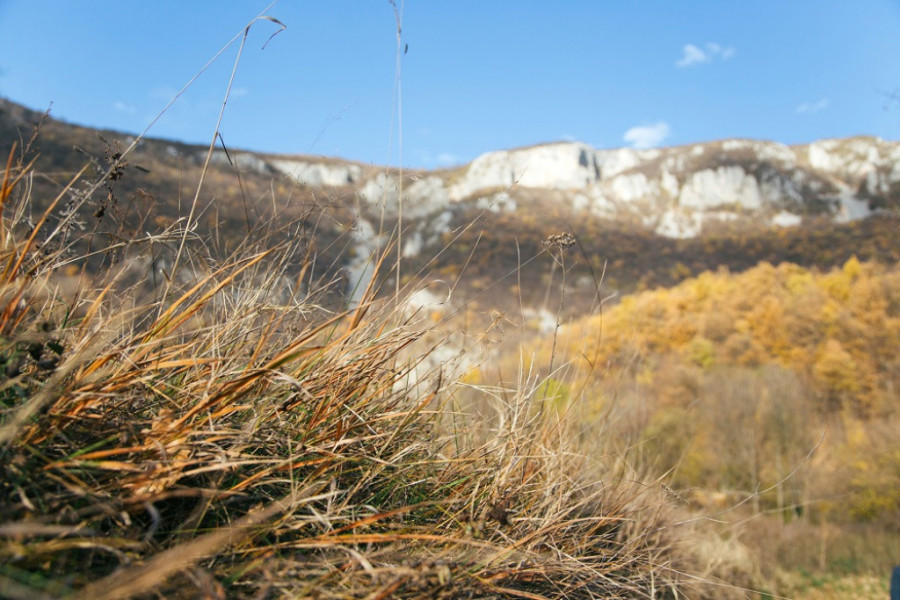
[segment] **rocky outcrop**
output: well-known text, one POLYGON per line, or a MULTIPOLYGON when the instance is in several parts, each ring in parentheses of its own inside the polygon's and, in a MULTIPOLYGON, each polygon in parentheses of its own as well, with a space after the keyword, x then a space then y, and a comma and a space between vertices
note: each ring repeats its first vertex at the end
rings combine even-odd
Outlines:
POLYGON ((559 143, 509 151, 494 152, 480 156, 469 165, 463 178, 449 186, 449 197, 453 200, 461 200, 488 188, 510 188, 515 185, 530 188, 565 189, 576 189, 584 187, 599 178, 600 173, 596 158, 596 151, 589 146, 578 143, 559 143))
POLYGON ((732 140, 670 148, 641 150, 627 149, 599 150, 582 143, 557 143, 486 153, 460 169, 427 173, 401 179, 387 170, 364 170, 362 165, 312 157, 264 157, 248 153, 215 153, 212 160, 263 173, 280 173, 306 186, 353 186, 365 210, 398 216, 403 196, 403 217, 422 221, 415 224, 403 252, 414 255, 448 230, 452 207, 462 205, 496 212, 517 210, 517 198, 523 191, 548 190, 556 197, 568 197, 572 211, 603 219, 625 218, 642 223, 660 235, 678 238, 698 236, 708 224, 745 219, 778 227, 795 226, 812 216, 828 216, 839 222, 861 219, 886 206, 896 206, 900 200, 900 144, 873 138, 853 138, 841 140, 822 140, 811 144, 791 147, 777 143, 748 140, 732 140))
POLYGON ((271 158, 267 162, 274 170, 287 176, 299 184, 310 186, 341 186, 354 184, 360 179, 362 172, 361 166, 356 164, 339 162, 335 163, 279 158, 275 159, 271 158))
MULTIPOLYGON (((424 210, 442 211, 448 202, 480 201, 504 191, 514 202, 518 190, 537 189, 570 191, 573 208, 603 218, 635 217, 661 235, 672 237, 691 237, 700 234, 705 223, 751 217, 757 222, 767 222, 774 226, 792 226, 813 215, 825 215, 843 221, 864 218, 883 205, 895 204, 900 194, 900 144, 873 138, 854 138, 846 140, 824 140, 809 145, 790 147, 776 143, 747 140, 734 140, 674 148, 643 150, 597 150, 581 143, 558 143, 484 154, 462 169, 442 179, 428 177, 428 185, 409 186, 403 197, 424 210)), ((396 204, 397 188, 382 194, 396 204)), ((388 190, 385 180, 378 184, 378 190, 388 190)))
MULTIPOLYGON (((256 154, 244 152, 238 153, 227 153, 222 150, 215 150, 210 157, 210 163, 214 165, 227 166, 235 167, 243 171, 249 170, 264 174, 272 172, 267 162, 256 154)), ((202 152, 195 157, 195 161, 199 164, 203 164, 206 159, 206 152, 202 152)), ((169 145, 167 151, 170 155, 177 156, 177 149, 169 145)))

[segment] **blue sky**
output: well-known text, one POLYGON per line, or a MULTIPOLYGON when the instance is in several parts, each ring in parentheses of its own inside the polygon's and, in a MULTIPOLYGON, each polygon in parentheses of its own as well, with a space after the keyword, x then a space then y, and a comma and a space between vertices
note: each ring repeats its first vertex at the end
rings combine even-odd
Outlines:
MULTIPOLYGON (((279 1, 267 12, 288 27, 261 48, 278 26, 263 20, 252 26, 220 131, 229 147, 271 152, 324 154, 372 163, 431 168, 467 162, 483 152, 560 140, 581 140, 598 148, 668 146, 739 136, 798 144, 822 138, 864 135, 900 139, 900 102, 888 98, 900 90, 900 4, 897 0, 679 1, 396 0, 403 22, 397 111, 397 43, 394 10, 388 0, 279 1)), ((270 2, 253 0, 0 0, 0 95, 39 110, 52 105, 52 115, 70 122, 131 132, 141 131, 192 76, 270 2)), ((150 131, 152 136, 209 144, 238 48, 235 42, 150 131)))

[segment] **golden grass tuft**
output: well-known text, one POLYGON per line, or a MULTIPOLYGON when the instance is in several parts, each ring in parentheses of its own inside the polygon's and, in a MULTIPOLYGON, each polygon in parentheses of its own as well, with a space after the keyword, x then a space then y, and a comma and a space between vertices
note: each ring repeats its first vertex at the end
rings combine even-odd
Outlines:
MULTIPOLYGON (((30 229, 15 217, 30 200, 26 182, 33 167, 10 157, 2 183, 0 245, 0 596, 15 598, 581 598, 674 598, 703 593, 660 487, 641 483, 622 465, 587 460, 570 424, 542 417, 533 409, 542 385, 526 381, 510 390, 477 390, 498 412, 498 419, 484 424, 457 409, 453 399, 458 384, 436 371, 424 379, 412 371, 422 358, 409 349, 426 332, 370 289, 358 308, 332 312, 316 304, 316 289, 279 303, 268 293, 288 272, 305 272, 309 255, 301 245, 264 240, 246 246, 185 283, 171 275, 164 293, 149 298, 117 276, 89 278, 71 295, 59 291, 60 271, 79 261, 40 242, 46 222, 61 222, 52 205, 30 229)), ((169 232, 173 239, 188 239, 186 230, 169 232)))

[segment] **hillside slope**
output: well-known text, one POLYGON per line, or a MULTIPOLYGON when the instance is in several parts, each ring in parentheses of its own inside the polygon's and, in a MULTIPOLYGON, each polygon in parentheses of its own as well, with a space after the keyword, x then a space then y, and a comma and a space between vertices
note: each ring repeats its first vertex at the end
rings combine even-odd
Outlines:
MULTIPOLYGON (((385 247, 400 222, 404 280, 423 270, 454 279, 464 270, 467 275, 454 287, 460 300, 488 295, 493 303, 523 302, 536 308, 557 300, 560 278, 543 242, 552 235, 569 232, 579 240, 564 262, 571 311, 584 312, 596 298, 600 274, 606 271, 602 295, 674 283, 720 265, 737 272, 763 261, 825 266, 839 265, 853 255, 889 263, 900 259, 900 246, 895 239, 900 191, 900 144, 871 138, 852 138, 791 147, 769 142, 733 140, 654 150, 597 150, 579 143, 560 143, 489 153, 458 169, 432 172, 404 171, 402 183, 395 170, 330 158, 260 154, 219 147, 213 152, 194 214, 200 230, 215 231, 220 247, 203 251, 225 253, 258 232, 259 223, 303 221, 304 231, 280 232, 285 238, 303 234, 315 243, 317 276, 332 281, 336 295, 349 295, 375 250, 385 247)), ((0 152, 7 154, 15 141, 37 158, 36 197, 51 199, 85 163, 93 164, 81 183, 67 193, 68 200, 87 191, 87 183, 116 163, 116 177, 104 182, 83 206, 82 224, 109 243, 145 232, 155 234, 189 214, 208 148, 155 139, 142 139, 127 157, 120 156, 134 136, 66 124, 0 99, 0 152), (41 133, 27 145, 38 121, 41 133)), ((159 245, 148 252, 154 265, 168 250, 159 245)))
POLYGON ((831 574, 861 572, 888 573, 899 555, 900 459, 895 438, 900 419, 897 390, 900 386, 900 268, 850 259, 842 267, 823 271, 788 264, 762 264, 742 273, 708 272, 673 287, 635 294, 599 314, 562 326, 556 336, 536 335, 532 343, 501 356, 469 377, 492 386, 501 375, 509 376, 526 356, 526 372, 550 378, 542 389, 548 406, 580 422, 582 439, 599 440, 611 450, 629 448, 629 460, 664 479, 684 503, 733 525, 727 530, 747 543, 768 578, 790 570, 831 574))

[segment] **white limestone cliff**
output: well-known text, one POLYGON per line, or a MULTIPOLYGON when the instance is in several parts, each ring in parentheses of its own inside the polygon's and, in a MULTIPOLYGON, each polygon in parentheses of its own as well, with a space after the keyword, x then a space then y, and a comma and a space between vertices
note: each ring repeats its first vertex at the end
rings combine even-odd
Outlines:
POLYGON ((386 171, 364 170, 361 165, 311 157, 262 157, 247 153, 215 152, 214 161, 235 163, 239 168, 281 173, 302 184, 312 186, 353 186, 365 210, 398 216, 402 191, 404 218, 424 220, 414 226, 403 251, 412 255, 447 231, 453 206, 465 204, 480 211, 513 212, 519 209, 518 195, 529 189, 569 204, 571 210, 606 219, 629 218, 641 222, 661 235, 672 237, 698 236, 705 224, 743 218, 780 227, 799 225, 807 215, 829 215, 837 221, 857 220, 872 214, 873 199, 893 198, 900 183, 900 144, 873 138, 838 139, 791 147, 778 143, 739 139, 663 149, 595 149, 581 142, 564 142, 486 153, 460 169, 407 176, 401 186, 397 175, 386 171))
POLYGON ((825 140, 808 145, 791 147, 777 143, 748 140, 733 140, 692 146, 638 151, 630 149, 596 150, 583 143, 558 143, 484 154, 446 180, 437 181, 430 176, 428 186, 410 187, 403 196, 437 211, 449 203, 483 199, 504 190, 514 202, 517 189, 563 190, 571 193, 573 210, 586 210, 599 217, 637 216, 659 234, 674 237, 691 237, 701 232, 703 223, 750 216, 777 227, 801 223, 804 215, 828 211, 835 220, 856 220, 871 215, 870 196, 887 196, 900 180, 900 144, 873 138, 854 138, 847 140, 825 140))
POLYGON ((308 160, 280 159, 269 159, 268 164, 275 170, 289 177, 298 183, 310 186, 339 186, 353 184, 359 180, 363 171, 359 165, 350 163, 341 163, 315 162, 308 160))

